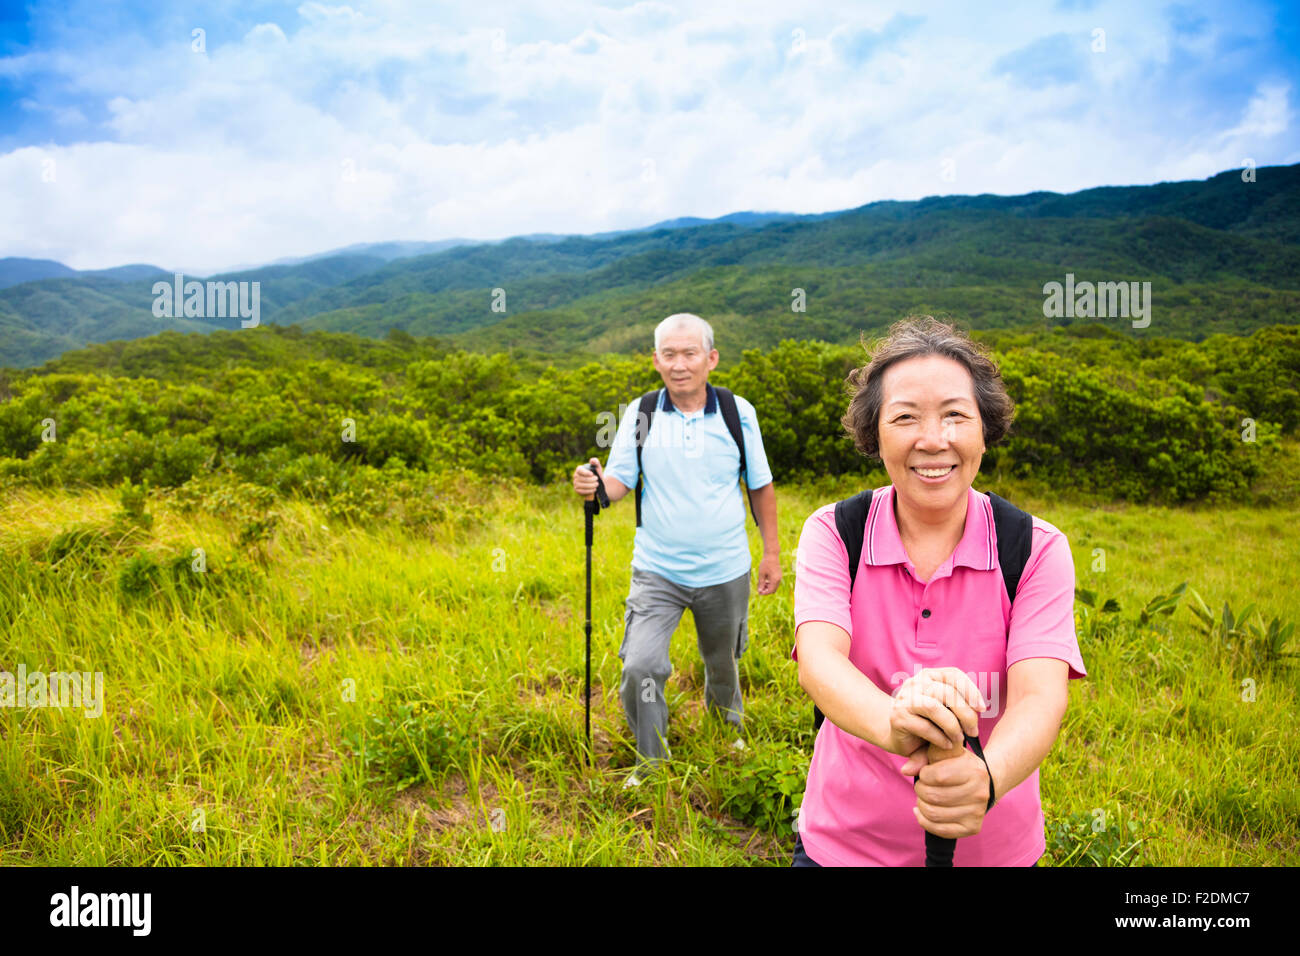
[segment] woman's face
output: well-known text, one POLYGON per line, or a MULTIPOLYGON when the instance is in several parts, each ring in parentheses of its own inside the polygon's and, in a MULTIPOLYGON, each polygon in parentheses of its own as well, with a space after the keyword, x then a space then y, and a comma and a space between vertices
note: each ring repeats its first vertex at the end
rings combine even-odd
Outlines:
POLYGON ((882 380, 882 403, 878 423, 880 455, 898 495, 916 507, 936 512, 954 508, 964 499, 978 469, 984 452, 983 427, 975 397, 972 377, 962 364, 945 356, 932 355, 899 361, 887 369, 882 380))

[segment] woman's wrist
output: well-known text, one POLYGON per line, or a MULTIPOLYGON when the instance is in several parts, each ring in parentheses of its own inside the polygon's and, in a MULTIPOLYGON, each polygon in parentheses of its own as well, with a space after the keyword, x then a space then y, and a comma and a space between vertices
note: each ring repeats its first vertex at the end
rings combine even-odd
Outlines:
POLYGON ((999 763, 997 756, 990 748, 986 747, 983 756, 989 780, 989 799, 986 809, 986 814, 995 805, 1002 795, 997 785, 997 779, 1001 779, 1002 775, 1000 771, 995 771, 995 765, 999 763))

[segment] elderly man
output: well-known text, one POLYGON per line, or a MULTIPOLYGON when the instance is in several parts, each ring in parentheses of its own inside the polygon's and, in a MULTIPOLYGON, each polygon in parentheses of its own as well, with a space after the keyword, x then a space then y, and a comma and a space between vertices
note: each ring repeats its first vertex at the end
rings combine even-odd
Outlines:
MULTIPOLYGON (((737 662, 746 647, 751 563, 744 502, 739 486, 742 459, 752 509, 764 543, 758 575, 758 594, 772 595, 781 580, 775 494, 754 407, 746 400, 708 384, 708 376, 719 360, 710 325, 697 315, 681 313, 667 317, 655 330, 654 364, 666 387, 650 394, 653 409, 638 465, 637 428, 640 406, 634 403, 623 417, 602 477, 611 502, 619 500, 642 481, 621 657, 624 663, 619 694, 637 745, 639 771, 668 758, 665 684, 671 672, 669 644, 685 609, 691 610, 705 667, 705 706, 739 728, 743 714, 737 662), (732 433, 737 417, 744 455, 732 433)), ((581 496, 595 493, 596 477, 582 464, 573 473, 573 488, 581 496)), ((641 782, 634 771, 624 786, 641 782)), ((733 746, 744 749, 739 736, 733 746)))

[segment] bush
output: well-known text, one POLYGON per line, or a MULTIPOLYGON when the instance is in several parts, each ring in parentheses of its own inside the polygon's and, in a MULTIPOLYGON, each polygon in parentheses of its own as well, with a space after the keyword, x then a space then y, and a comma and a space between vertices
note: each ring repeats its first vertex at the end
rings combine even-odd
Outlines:
MULTIPOLYGON (((659 383, 647 360, 615 356, 570 371, 508 356, 453 352, 390 367, 386 375, 356 364, 370 345, 344 336, 328 340, 330 359, 310 350, 295 364, 253 364, 244 351, 254 339, 244 336, 235 355, 218 361, 199 352, 172 366, 160 357, 180 345, 167 338, 131 345, 130 374, 153 374, 154 378, 35 372, 12 382, 0 409, 0 480, 69 485, 148 481, 172 489, 210 473, 232 472, 248 483, 324 502, 350 489, 336 506, 341 514, 361 517, 373 510, 351 480, 365 468, 401 465, 400 478, 457 472, 543 483, 566 478, 576 463, 607 450, 596 445, 600 418, 659 383), (57 422, 57 440, 41 441, 42 421, 57 422), (343 420, 355 421, 355 441, 342 441, 343 420)), ((1276 463, 1281 437, 1300 427, 1300 331, 1276 325, 1247 338, 1215 335, 1201 344, 1089 331, 1022 331, 995 337, 1004 380, 1019 410, 1007 444, 989 450, 982 471, 1119 498, 1174 502, 1244 496, 1261 474, 1272 501, 1294 497, 1293 469, 1276 463), (1242 439, 1253 426, 1255 441, 1242 439)), ((862 460, 838 423, 847 405, 844 377, 866 357, 860 348, 786 339, 767 351, 752 349, 711 376, 754 404, 775 480, 866 474, 876 463, 862 460)), ((258 336, 255 342, 293 353, 292 340, 258 336)))
POLYGON ((1141 865, 1141 849, 1144 839, 1137 822, 1117 811, 1112 812, 1099 808, 1090 812, 1077 812, 1048 827, 1046 831, 1047 853, 1055 866, 1087 866, 1108 867, 1141 865))
POLYGON ((42 557, 51 564, 57 564, 65 560, 86 561, 96 564, 101 562, 113 549, 108 533, 101 527, 89 524, 78 524, 57 533, 46 545, 42 557))
POLYGON ((743 821, 774 834, 787 834, 791 832, 795 817, 796 798, 800 799, 806 783, 809 759, 804 753, 785 743, 767 744, 758 743, 752 748, 748 758, 738 769, 730 770, 721 780, 722 794, 721 810, 743 821))
POLYGON ((436 783, 468 753, 468 740, 459 730, 426 703, 417 701, 392 704, 379 713, 371 715, 361 729, 344 733, 345 745, 351 755, 361 761, 371 783, 394 786, 400 791, 421 780, 436 783))
POLYGON ((182 485, 201 472, 211 453, 198 436, 191 434, 176 436, 159 436, 152 467, 148 470, 148 475, 155 485, 162 487, 176 487, 182 485))
POLYGON ((147 554, 138 554, 131 557, 122 568, 118 578, 118 592, 124 599, 142 599, 152 596, 160 586, 162 575, 162 570, 154 559, 147 554))
POLYGON ((153 515, 145 511, 148 495, 148 487, 147 482, 137 486, 125 480, 119 488, 120 510, 113 515, 114 523, 122 529, 138 528, 147 531, 153 524, 153 515))

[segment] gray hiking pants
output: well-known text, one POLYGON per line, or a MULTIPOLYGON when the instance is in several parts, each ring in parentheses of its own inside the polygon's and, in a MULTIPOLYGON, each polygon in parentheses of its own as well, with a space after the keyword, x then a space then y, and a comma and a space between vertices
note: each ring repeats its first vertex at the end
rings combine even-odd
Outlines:
POLYGON ((691 609, 698 636, 698 647, 705 666, 705 705, 740 728, 743 712, 737 662, 747 646, 747 620, 750 579, 749 572, 728 582, 701 588, 684 587, 652 572, 633 568, 625 615, 625 633, 619 655, 623 662, 620 694, 629 725, 635 735, 639 764, 666 759, 668 712, 663 691, 672 669, 669 653, 670 642, 685 609, 691 609))

